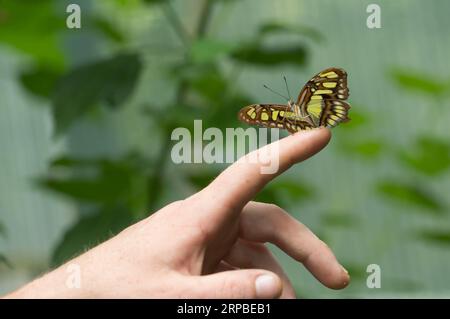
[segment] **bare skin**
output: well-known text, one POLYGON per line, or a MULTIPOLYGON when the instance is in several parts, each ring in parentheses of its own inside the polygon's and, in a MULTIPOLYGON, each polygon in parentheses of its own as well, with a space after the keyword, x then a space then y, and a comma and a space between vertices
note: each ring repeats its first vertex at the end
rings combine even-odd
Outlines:
POLYGON ((273 174, 261 174, 260 164, 239 161, 224 170, 210 185, 187 199, 169 204, 149 217, 127 228, 116 236, 6 296, 10 298, 280 298, 295 298, 294 289, 282 268, 264 244, 269 242, 274 244, 294 259, 301 263, 325 286, 335 289, 341 289, 348 285, 350 279, 347 272, 338 262, 330 249, 307 228, 280 208, 272 204, 254 202, 250 201, 268 182, 296 163, 305 160, 325 147, 331 136, 329 129, 316 129, 295 134, 278 141, 280 170, 273 174), (81 277, 81 288, 71 288, 67 286, 69 265, 79 265, 81 277))

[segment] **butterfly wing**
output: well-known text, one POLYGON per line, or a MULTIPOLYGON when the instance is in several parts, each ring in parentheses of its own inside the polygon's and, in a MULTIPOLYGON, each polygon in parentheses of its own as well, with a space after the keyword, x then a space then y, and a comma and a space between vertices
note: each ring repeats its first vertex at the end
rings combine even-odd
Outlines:
POLYGON ((344 101, 349 97, 349 90, 347 86, 347 74, 343 69, 337 68, 328 68, 317 74, 309 81, 306 84, 299 94, 296 104, 300 106, 303 114, 310 116, 315 127, 320 126, 334 127, 339 123, 349 121, 348 112, 350 105, 344 101))
POLYGON ((251 125, 257 125, 265 127, 284 128, 285 120, 286 116, 289 116, 288 112, 292 113, 287 105, 273 104, 253 104, 245 107, 240 110, 238 114, 239 119, 244 122, 251 125))
POLYGON ((295 133, 302 130, 309 130, 315 127, 308 122, 300 119, 287 119, 286 122, 286 129, 291 133, 295 133))
POLYGON ((287 105, 273 104, 254 104, 245 107, 240 110, 238 114, 239 119, 244 122, 251 125, 258 125, 263 127, 276 128, 286 128, 290 133, 294 133, 298 131, 312 128, 312 125, 308 122, 297 119, 294 112, 287 105))

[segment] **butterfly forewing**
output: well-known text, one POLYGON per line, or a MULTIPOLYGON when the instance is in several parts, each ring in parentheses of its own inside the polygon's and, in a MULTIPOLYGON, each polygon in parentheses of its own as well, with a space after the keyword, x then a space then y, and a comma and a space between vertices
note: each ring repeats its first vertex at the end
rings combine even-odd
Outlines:
POLYGON ((335 127, 338 123, 348 121, 348 110, 351 106, 342 100, 348 99, 349 91, 347 85, 347 74, 343 69, 335 68, 329 68, 317 74, 309 81, 306 84, 298 96, 297 103, 304 114, 310 115, 315 127, 320 126, 335 127))

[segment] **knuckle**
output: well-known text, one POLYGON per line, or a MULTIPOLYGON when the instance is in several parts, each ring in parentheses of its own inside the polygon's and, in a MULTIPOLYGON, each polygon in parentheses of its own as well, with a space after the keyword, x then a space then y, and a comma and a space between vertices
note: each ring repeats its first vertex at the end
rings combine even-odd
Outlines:
POLYGON ((320 239, 318 239, 318 243, 319 247, 320 248, 324 249, 328 251, 331 251, 331 249, 327 243, 320 239))
POLYGON ((205 242, 211 237, 210 232, 203 224, 199 223, 196 224, 191 227, 190 228, 190 236, 195 243, 201 243, 205 242))
POLYGON ((270 252, 267 246, 261 243, 254 243, 251 248, 253 249, 253 251, 259 255, 265 255, 269 253, 271 253, 270 252))

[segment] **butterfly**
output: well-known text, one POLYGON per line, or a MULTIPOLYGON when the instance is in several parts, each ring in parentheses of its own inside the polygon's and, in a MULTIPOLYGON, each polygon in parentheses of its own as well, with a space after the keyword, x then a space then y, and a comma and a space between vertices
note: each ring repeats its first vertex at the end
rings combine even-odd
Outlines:
POLYGON ((305 85, 300 92, 296 102, 289 98, 287 105, 277 104, 255 104, 249 105, 241 109, 238 114, 239 120, 251 125, 257 125, 265 127, 287 129, 291 134, 301 130, 307 130, 318 127, 333 127, 340 123, 349 121, 348 112, 351 106, 345 101, 349 95, 349 90, 347 86, 347 73, 341 68, 328 68, 317 74, 310 80, 305 85))

